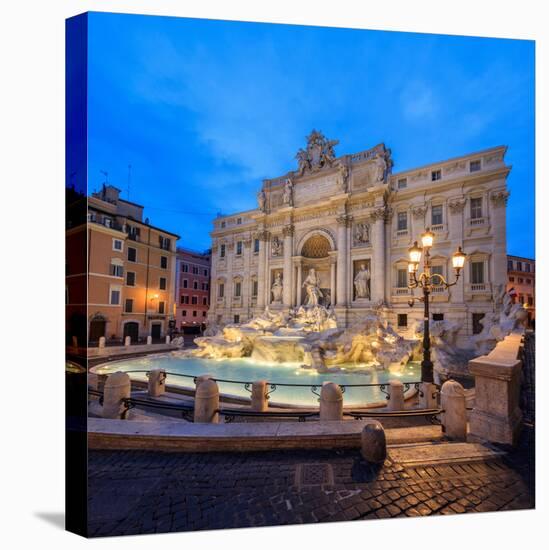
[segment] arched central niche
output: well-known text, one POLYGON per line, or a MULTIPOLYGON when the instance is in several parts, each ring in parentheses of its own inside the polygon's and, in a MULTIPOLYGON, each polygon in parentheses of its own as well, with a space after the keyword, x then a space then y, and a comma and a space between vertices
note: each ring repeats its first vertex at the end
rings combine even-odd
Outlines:
POLYGON ((304 244, 302 248, 301 255, 306 258, 317 259, 324 258, 328 257, 331 247, 329 240, 324 236, 320 234, 315 234, 308 238, 304 244))

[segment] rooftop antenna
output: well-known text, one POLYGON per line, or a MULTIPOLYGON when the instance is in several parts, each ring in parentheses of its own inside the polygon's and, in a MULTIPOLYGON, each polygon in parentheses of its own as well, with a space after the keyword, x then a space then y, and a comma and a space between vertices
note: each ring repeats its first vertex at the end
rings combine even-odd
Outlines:
POLYGON ((128 202, 130 199, 130 193, 131 175, 131 171, 132 165, 130 164, 128 164, 128 173, 127 190, 127 194, 128 202))
POLYGON ((103 183, 108 184, 108 172, 103 170, 100 170, 100 171, 105 177, 105 182, 103 183))

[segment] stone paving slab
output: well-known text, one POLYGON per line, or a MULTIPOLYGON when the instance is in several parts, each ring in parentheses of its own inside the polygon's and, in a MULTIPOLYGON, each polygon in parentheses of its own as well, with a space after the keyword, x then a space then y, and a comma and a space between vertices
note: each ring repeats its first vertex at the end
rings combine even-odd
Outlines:
POLYGON ((502 451, 477 443, 440 443, 434 444, 417 445, 404 447, 394 447, 389 449, 389 454, 392 460, 399 463, 407 466, 423 464, 440 464, 465 462, 469 463, 486 460, 496 459, 504 454, 502 451))

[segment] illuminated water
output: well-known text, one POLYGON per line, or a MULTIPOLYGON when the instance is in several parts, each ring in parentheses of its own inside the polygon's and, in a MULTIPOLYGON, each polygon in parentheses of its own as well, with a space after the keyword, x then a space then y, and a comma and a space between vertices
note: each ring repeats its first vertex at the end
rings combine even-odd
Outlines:
MULTIPOLYGON (((249 358, 215 360, 192 357, 180 357, 168 353, 113 362, 97 370, 98 374, 118 371, 147 370, 162 368, 168 372, 189 375, 189 378, 168 375, 167 384, 194 387, 193 377, 203 374, 210 374, 217 379, 250 382, 263 379, 275 384, 304 384, 306 387, 289 387, 277 385, 276 390, 270 395, 271 402, 287 403, 299 405, 318 406, 318 398, 311 390, 311 385, 317 385, 317 393, 324 381, 331 381, 341 385, 356 384, 385 384, 391 379, 398 379, 405 383, 420 381, 420 363, 412 362, 405 366, 402 371, 397 373, 380 370, 364 365, 339 365, 342 371, 320 374, 312 369, 302 369, 298 363, 260 363, 249 358)), ((385 400, 385 394, 377 387, 346 387, 344 397, 344 405, 356 405, 385 400)), ((251 396, 242 383, 218 382, 221 393, 247 397, 251 396)), ((130 373, 133 379, 146 380, 146 373, 130 373)))

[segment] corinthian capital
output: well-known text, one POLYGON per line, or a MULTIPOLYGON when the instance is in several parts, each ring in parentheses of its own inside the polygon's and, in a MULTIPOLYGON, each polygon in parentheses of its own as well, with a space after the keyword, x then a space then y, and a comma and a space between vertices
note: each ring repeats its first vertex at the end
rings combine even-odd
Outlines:
POLYGON ((295 228, 293 225, 288 225, 283 227, 282 233, 284 237, 291 236, 295 235, 294 234, 295 228))
POLYGON ((370 218, 372 222, 376 222, 376 221, 380 220, 384 221, 386 219, 387 211, 386 207, 384 205, 383 207, 379 207, 375 209, 370 212, 370 218))
POLYGON ((490 196, 490 198, 495 207, 504 206, 506 205, 510 194, 508 191, 504 190, 500 191, 493 192, 490 196))
POLYGON ((352 217, 348 215, 344 214, 338 217, 336 221, 339 226, 349 227, 352 221, 352 217))

